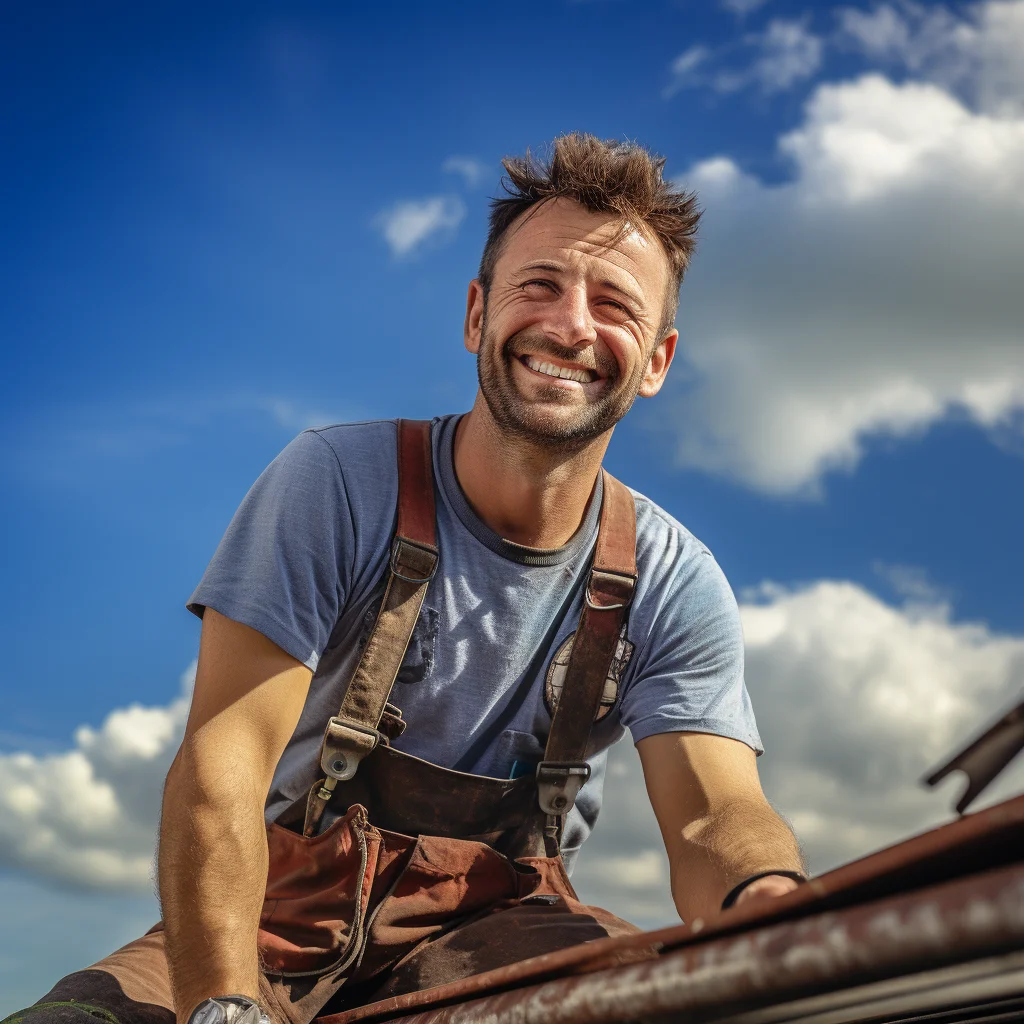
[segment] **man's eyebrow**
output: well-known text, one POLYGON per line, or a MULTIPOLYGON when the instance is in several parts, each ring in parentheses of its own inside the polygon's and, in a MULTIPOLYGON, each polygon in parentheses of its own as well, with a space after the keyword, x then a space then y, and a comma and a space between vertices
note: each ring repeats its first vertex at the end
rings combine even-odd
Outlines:
POLYGON ((534 270, 545 270, 558 273, 564 272, 565 268, 561 265, 555 262, 547 261, 536 261, 522 267, 520 272, 524 272, 534 270))
MULTIPOLYGON (((615 291, 627 298, 636 305, 640 307, 645 306, 642 298, 635 292, 613 281, 606 279, 599 282, 601 286, 615 291)), ((566 268, 558 263, 550 261, 535 261, 524 266, 520 269, 520 273, 538 270, 544 270, 556 273, 564 273, 566 268)))

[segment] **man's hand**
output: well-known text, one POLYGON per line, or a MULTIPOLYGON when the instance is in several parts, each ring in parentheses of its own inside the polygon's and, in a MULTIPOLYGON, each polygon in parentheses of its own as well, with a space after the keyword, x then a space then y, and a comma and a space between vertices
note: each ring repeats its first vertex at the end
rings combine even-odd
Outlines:
POLYGON ((263 809, 275 767, 296 725, 309 688, 311 671, 256 631, 206 608, 204 616, 195 690, 182 745, 169 772, 164 792, 158 864, 159 889, 178 1024, 184 1024, 193 1008, 205 998, 231 994, 259 998, 257 935, 268 871, 268 851, 263 809))
MULTIPOLYGON (((767 802, 761 790, 754 751, 742 742, 710 734, 677 732, 652 736, 637 743, 648 793, 662 833, 671 866, 671 886, 677 910, 685 921, 716 916, 726 895, 743 880, 766 871, 803 871, 797 840, 767 802)), ((737 902, 786 893, 798 884, 793 879, 772 875, 752 883, 740 893, 737 902)))
POLYGON ((770 875, 753 882, 744 888, 737 896, 734 905, 740 905, 754 899, 775 897, 783 895, 797 888, 800 883, 789 877, 778 875, 770 875))

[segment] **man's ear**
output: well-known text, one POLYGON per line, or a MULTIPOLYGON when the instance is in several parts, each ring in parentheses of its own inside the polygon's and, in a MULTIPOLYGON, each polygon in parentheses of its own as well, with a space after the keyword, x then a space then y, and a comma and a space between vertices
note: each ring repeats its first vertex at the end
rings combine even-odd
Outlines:
POLYGON ((646 372, 638 392, 641 397, 653 397, 660 391, 666 377, 675 354, 678 337, 678 330, 672 329, 661 341, 655 349, 652 355, 646 372))
POLYGON ((483 325, 485 292, 482 284, 477 278, 470 282, 468 289, 466 314, 464 325, 464 344, 467 350, 474 354, 478 353, 481 341, 483 325))

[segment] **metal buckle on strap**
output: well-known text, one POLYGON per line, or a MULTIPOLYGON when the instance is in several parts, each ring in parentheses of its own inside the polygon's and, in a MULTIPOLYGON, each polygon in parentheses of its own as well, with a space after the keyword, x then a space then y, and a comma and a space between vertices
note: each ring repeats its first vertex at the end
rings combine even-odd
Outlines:
POLYGON ((608 611, 627 607, 631 604, 637 579, 635 575, 595 569, 591 572, 585 596, 586 605, 596 611, 608 611), (618 603, 596 603, 592 596, 592 589, 596 583, 600 591, 610 592, 610 596, 619 598, 618 603))
POLYGON ((370 729, 340 718, 331 717, 324 735, 321 758, 321 766, 328 776, 339 781, 347 781, 353 778, 363 758, 381 743, 387 744, 387 738, 375 729, 370 729))
POLYGON ((542 761, 537 765, 536 774, 539 802, 542 811, 549 815, 563 815, 572 809, 580 789, 590 779, 591 767, 587 762, 572 762, 542 761))
POLYGON ((390 563, 391 572, 400 579, 415 584, 427 583, 434 578, 439 558, 437 550, 397 536, 393 541, 390 563), (399 564, 418 573, 415 577, 402 572, 398 569, 399 564))

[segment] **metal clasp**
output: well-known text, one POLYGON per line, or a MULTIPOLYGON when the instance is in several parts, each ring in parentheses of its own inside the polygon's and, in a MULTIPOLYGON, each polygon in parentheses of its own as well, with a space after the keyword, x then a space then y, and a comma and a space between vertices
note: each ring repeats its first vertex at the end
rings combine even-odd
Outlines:
POLYGON ((585 596, 586 605, 596 611, 609 611, 627 607, 631 604, 637 579, 635 575, 595 569, 591 571, 585 596), (614 598, 618 598, 617 603, 596 603, 592 595, 592 589, 596 583, 598 590, 607 593, 614 598))
POLYGON ((437 550, 419 544, 397 536, 393 542, 390 561, 390 570, 398 578, 414 584, 426 583, 433 579, 436 572, 439 559, 437 550), (399 570, 398 564, 417 572, 416 576, 407 575, 399 570))
POLYGON ((539 803, 542 811, 549 815, 563 815, 573 808, 578 792, 590 778, 591 768, 587 762, 570 762, 542 761, 537 765, 536 774, 539 803))
POLYGON ((387 738, 375 729, 370 729, 340 718, 331 717, 324 735, 321 757, 321 765, 326 775, 339 781, 347 781, 354 777, 360 763, 380 743, 388 744, 387 738))

